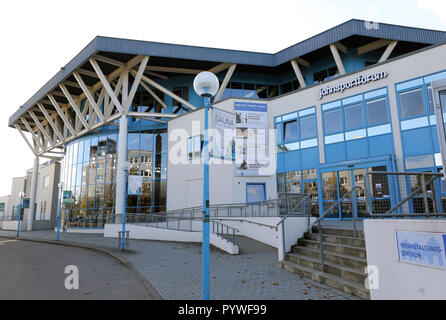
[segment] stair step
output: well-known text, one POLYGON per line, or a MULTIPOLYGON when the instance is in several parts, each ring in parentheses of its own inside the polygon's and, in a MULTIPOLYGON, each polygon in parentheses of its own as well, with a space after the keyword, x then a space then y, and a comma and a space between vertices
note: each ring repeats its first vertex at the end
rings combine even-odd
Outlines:
MULTIPOLYGON (((335 263, 339 265, 350 267, 354 268, 363 269, 367 266, 367 262, 365 258, 355 257, 348 255, 341 254, 333 252, 324 251, 324 257, 325 261, 335 263)), ((295 246, 293 249, 293 253, 295 253, 312 258, 320 259, 320 249, 315 249, 308 247, 299 246, 295 246)))
MULTIPOLYGON (((360 284, 364 283, 367 276, 364 272, 364 269, 354 268, 349 267, 333 263, 328 261, 324 261, 325 272, 331 274, 335 275, 344 279, 356 282, 360 284)), ((294 254, 287 254, 286 260, 297 264, 303 266, 308 267, 314 269, 318 271, 322 271, 322 265, 321 260, 316 258, 312 258, 305 256, 293 253, 294 254)))
MULTIPOLYGON (((360 238, 356 238, 343 236, 333 235, 329 235, 323 234, 323 239, 324 243, 330 243, 344 245, 348 245, 363 248, 365 248, 365 240, 360 238)), ((307 234, 305 236, 306 241, 307 240, 312 240, 319 241, 320 239, 320 234, 318 233, 307 234)))
MULTIPOLYGON (((362 258, 366 258, 366 252, 365 248, 356 247, 354 246, 344 245, 329 243, 324 242, 323 245, 324 253, 329 252, 334 252, 338 253, 362 258)), ((300 245, 316 249, 320 248, 320 241, 301 239, 303 240, 299 240, 300 245)), ((292 246, 293 251, 298 246, 292 246)))
POLYGON ((352 281, 336 276, 332 274, 324 273, 314 269, 296 264, 289 261, 282 261, 278 263, 279 267, 286 270, 304 277, 311 279, 320 283, 348 293, 360 298, 365 299, 370 299, 370 292, 362 285, 352 281))
MULTIPOLYGON (((329 227, 326 228, 322 227, 323 234, 326 235, 332 235, 350 237, 354 237, 354 231, 350 229, 340 229, 329 227)), ((360 238, 364 239, 364 231, 362 230, 357 230, 357 237, 360 238)), ((313 227, 313 233, 319 233, 319 229, 317 227, 313 227)))

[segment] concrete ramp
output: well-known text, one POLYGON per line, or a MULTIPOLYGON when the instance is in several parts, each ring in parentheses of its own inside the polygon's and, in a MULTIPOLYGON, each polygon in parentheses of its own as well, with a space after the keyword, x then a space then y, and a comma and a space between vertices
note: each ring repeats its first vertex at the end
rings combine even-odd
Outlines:
MULTIPOLYGON (((130 239, 148 240, 157 241, 164 241, 192 243, 202 243, 202 233, 194 231, 191 232, 168 229, 157 228, 139 225, 130 224, 126 224, 126 231, 130 231, 129 235, 130 239)), ((210 243, 215 247, 231 255, 239 255, 239 247, 218 235, 211 233, 210 236, 210 243)), ((104 237, 113 238, 118 238, 120 230, 122 232, 122 224, 106 224, 104 230, 104 237)))

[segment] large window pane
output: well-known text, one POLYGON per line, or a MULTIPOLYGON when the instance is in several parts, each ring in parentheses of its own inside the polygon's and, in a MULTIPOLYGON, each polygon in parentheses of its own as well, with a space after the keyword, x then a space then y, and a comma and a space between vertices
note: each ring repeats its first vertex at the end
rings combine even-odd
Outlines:
POLYGON ((141 136, 141 150, 149 151, 153 151, 153 134, 149 133, 142 133, 141 136))
POLYGON ((425 113, 422 94, 422 89, 417 89, 411 91, 399 94, 401 113, 402 117, 405 118, 413 117, 421 115, 425 113))
POLYGON ((337 180, 336 173, 337 172, 328 172, 326 173, 322 173, 322 183, 323 199, 326 200, 338 200, 337 180))
POLYGON ((378 124, 385 123, 383 122, 388 122, 387 109, 386 99, 380 99, 373 101, 367 102, 366 106, 367 110, 367 119, 369 126, 372 126, 378 124))
POLYGON ((356 129, 364 127, 363 126, 363 121, 362 106, 363 105, 360 104, 351 106, 344 108, 345 122, 345 126, 347 131, 356 129))
POLYGON ((263 184, 248 184, 247 187, 247 203, 251 203, 256 202, 265 201, 265 185, 263 184))
POLYGON ((285 122, 284 125, 284 141, 286 144, 286 142, 298 140, 297 121, 298 120, 292 120, 294 121, 285 122))
POLYGON ((128 135, 128 150, 139 150, 139 145, 140 147, 139 140, 140 134, 138 133, 131 133, 129 134, 128 135))
POLYGON ((304 140, 316 137, 317 133, 316 132, 316 126, 315 115, 313 115, 308 117, 300 119, 301 136, 300 140, 304 140))
POLYGON ((342 130, 341 124, 340 109, 336 110, 330 111, 324 113, 324 119, 325 135, 328 135, 339 132, 342 130))

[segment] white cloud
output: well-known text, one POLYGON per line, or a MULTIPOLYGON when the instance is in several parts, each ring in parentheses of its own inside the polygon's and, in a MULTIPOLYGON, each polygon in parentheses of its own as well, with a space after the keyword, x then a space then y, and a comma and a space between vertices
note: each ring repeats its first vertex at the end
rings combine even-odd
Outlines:
POLYGON ((424 9, 429 11, 438 17, 442 22, 446 23, 446 1, 442 0, 417 0, 417 7, 421 9, 424 9))

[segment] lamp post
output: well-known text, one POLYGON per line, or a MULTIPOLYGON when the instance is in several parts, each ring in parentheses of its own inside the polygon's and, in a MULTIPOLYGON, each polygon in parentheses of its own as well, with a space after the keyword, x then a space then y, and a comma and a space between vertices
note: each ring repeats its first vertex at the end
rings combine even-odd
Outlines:
POLYGON ((194 91, 200 96, 204 98, 204 106, 205 112, 204 119, 204 142, 202 155, 204 162, 203 193, 203 209, 202 258, 202 300, 210 300, 210 253, 209 208, 209 148, 208 144, 209 140, 208 133, 208 116, 210 107, 210 99, 218 92, 219 86, 219 82, 216 76, 210 72, 201 72, 194 80, 194 91))
POLYGON ((64 184, 63 182, 59 182, 58 186, 59 188, 59 208, 58 213, 57 230, 57 241, 59 241, 60 230, 61 218, 62 205, 63 197, 63 192, 64 184))
POLYGON ((131 164, 127 161, 126 161, 121 164, 121 170, 123 170, 125 175, 125 188, 123 205, 122 224, 122 228, 121 247, 121 251, 125 251, 125 244, 126 240, 125 236, 126 218, 126 201, 128 190, 128 181, 127 183, 128 177, 128 172, 131 168, 131 164))
POLYGON ((23 199, 25 195, 24 191, 19 193, 20 197, 20 203, 18 211, 18 220, 17 235, 17 239, 20 235, 20 231, 21 219, 23 207, 23 199))

